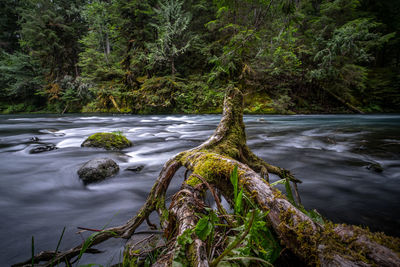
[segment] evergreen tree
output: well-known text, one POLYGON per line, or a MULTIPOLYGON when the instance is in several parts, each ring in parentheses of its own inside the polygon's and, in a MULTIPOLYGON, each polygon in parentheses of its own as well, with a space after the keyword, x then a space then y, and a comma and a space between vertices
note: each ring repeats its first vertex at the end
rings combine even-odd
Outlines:
POLYGON ((78 65, 82 68, 82 76, 92 81, 100 82, 111 78, 116 75, 121 75, 119 63, 121 55, 120 43, 118 39, 117 25, 112 22, 112 4, 106 1, 96 0, 85 5, 82 11, 82 15, 88 25, 89 31, 80 40, 80 42, 83 46, 83 51, 79 54, 80 60, 78 65))
POLYGON ((0 50, 4 50, 7 52, 12 52, 18 50, 19 47, 18 42, 18 36, 17 32, 19 28, 18 23, 18 14, 17 9, 19 1, 15 0, 2 0, 0 3, 0 50))
POLYGON ((21 21, 21 47, 34 58, 39 60, 43 69, 45 69, 47 78, 50 82, 66 75, 79 76, 77 65, 80 48, 78 41, 80 37, 85 31, 84 25, 80 15, 80 7, 84 0, 75 0, 71 1, 63 0, 58 1, 44 0, 26 0, 26 6, 20 7, 21 21))
POLYGON ((40 89, 43 84, 43 75, 39 64, 30 56, 20 52, 15 52, 12 54, 4 52, 0 56, 0 98, 8 100, 13 103, 17 103, 21 101, 34 102, 39 99, 35 94, 40 89))
POLYGON ((178 57, 186 52, 191 45, 194 38, 188 31, 192 15, 183 9, 184 2, 181 0, 160 0, 158 3, 158 8, 155 10, 157 23, 153 25, 157 32, 157 41, 148 45, 150 52, 149 57, 149 65, 152 67, 156 65, 163 65, 167 64, 170 66, 171 74, 175 76, 176 70, 175 62, 178 57))

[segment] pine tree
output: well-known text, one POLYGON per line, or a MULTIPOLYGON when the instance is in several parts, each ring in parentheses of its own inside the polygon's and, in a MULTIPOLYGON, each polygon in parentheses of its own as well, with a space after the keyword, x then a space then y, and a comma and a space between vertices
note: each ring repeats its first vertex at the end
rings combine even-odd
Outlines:
POLYGON ((88 26, 88 31, 79 41, 83 47, 82 51, 79 55, 79 65, 82 70, 82 75, 90 80, 100 82, 107 79, 108 76, 112 76, 119 68, 120 55, 118 55, 119 51, 118 33, 116 29, 117 25, 112 22, 112 3, 100 0, 95 0, 85 5, 82 9, 82 15, 88 26))
POLYGON ((27 0, 24 6, 20 8, 21 22, 21 39, 20 43, 23 49, 32 56, 40 61, 42 68, 46 70, 47 78, 50 82, 66 75, 78 76, 77 61, 78 61, 79 45, 78 40, 85 30, 84 24, 80 16, 80 7, 84 0, 75 0, 71 1, 63 0, 59 1, 43 0, 27 0))
POLYGON ((160 0, 158 3, 159 8, 155 9, 157 23, 153 25, 157 32, 157 41, 148 45, 150 52, 148 57, 149 59, 150 66, 170 64, 171 74, 175 76, 176 70, 175 62, 178 57, 186 52, 191 45, 194 38, 188 31, 192 15, 188 12, 184 11, 183 6, 184 2, 181 0, 160 0))
POLYGON ((0 3, 0 50, 2 49, 8 52, 12 52, 18 50, 19 47, 18 42, 18 37, 17 32, 19 28, 17 23, 18 19, 18 15, 17 10, 18 1, 12 0, 2 0, 0 3))

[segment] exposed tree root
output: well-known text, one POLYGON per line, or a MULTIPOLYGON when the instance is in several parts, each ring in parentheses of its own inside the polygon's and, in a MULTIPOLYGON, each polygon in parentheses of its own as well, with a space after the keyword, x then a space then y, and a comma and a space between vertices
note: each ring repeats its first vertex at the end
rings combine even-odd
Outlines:
MULTIPOLYGON (((302 183, 287 170, 268 164, 258 157, 247 147, 242 112, 242 94, 238 89, 230 88, 224 102, 224 111, 221 121, 213 135, 200 146, 180 153, 165 163, 145 203, 136 216, 122 226, 105 229, 93 237, 92 247, 112 237, 129 238, 154 210, 160 216, 160 226, 168 242, 167 247, 153 266, 170 266, 174 260, 184 255, 190 266, 216 266, 230 251, 226 249, 227 241, 225 237, 213 239, 213 243, 202 241, 193 231, 199 220, 198 214, 207 214, 207 209, 204 199, 208 189, 216 202, 222 223, 226 222, 224 232, 234 224, 235 218, 228 215, 221 204, 219 193, 223 196, 231 206, 234 206, 234 191, 230 179, 233 168, 237 166, 239 183, 246 197, 252 205, 268 214, 265 218, 268 225, 284 247, 296 255, 298 259, 309 265, 336 266, 400 266, 399 250, 399 239, 388 237, 382 234, 375 234, 355 226, 335 225, 329 221, 317 222, 311 219, 300 204, 300 197, 297 191, 297 183, 302 183), (293 183, 298 204, 291 202, 268 182, 268 173, 272 173, 293 183), (186 168, 185 179, 181 188, 173 197, 169 210, 165 205, 166 192, 171 180, 178 169, 183 166, 186 168), (180 242, 189 230, 191 242, 185 245, 180 242)), ((81 252, 82 244, 70 250, 58 253, 48 252, 47 258, 40 254, 34 257, 34 262, 47 261, 44 266, 50 266, 52 260, 69 262, 81 252)), ((261 263, 263 259, 246 258, 261 263)), ((241 257, 232 257, 226 260, 239 260, 241 257)), ((23 266, 30 261, 14 266, 23 266)), ((241 242, 244 237, 235 242, 241 242)), ((247 235, 248 231, 243 232, 247 235)))

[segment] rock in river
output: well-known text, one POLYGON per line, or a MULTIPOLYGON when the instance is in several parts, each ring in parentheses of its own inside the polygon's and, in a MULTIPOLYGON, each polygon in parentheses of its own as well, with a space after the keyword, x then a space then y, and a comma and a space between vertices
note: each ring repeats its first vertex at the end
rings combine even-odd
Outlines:
POLYGON ((119 150, 132 146, 132 142, 127 139, 126 137, 118 133, 96 133, 87 138, 82 144, 81 146, 84 147, 97 147, 104 148, 108 150, 119 150))
POLYGON ((132 165, 134 166, 130 166, 125 169, 125 170, 135 172, 140 172, 144 167, 144 165, 132 165))
POLYGON ((30 154, 43 153, 41 152, 51 151, 57 149, 57 147, 53 144, 48 144, 46 145, 39 145, 33 148, 29 151, 30 154))
POLYGON ((368 170, 372 170, 379 173, 383 172, 384 169, 383 168, 379 163, 372 163, 368 165, 367 168, 368 170))
POLYGON ((107 158, 97 158, 87 162, 78 170, 78 174, 85 184, 101 181, 105 179, 118 173, 119 167, 117 163, 111 159, 107 158))

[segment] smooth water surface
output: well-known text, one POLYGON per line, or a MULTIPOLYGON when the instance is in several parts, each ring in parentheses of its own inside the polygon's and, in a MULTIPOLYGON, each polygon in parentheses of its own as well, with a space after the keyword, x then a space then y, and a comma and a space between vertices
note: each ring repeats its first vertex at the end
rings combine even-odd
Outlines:
MULTIPOLYGON (((79 244, 87 234, 76 234, 78 227, 101 228, 122 224, 137 212, 143 203, 164 162, 179 152, 198 145, 212 134, 220 119, 218 115, 164 116, 97 115, 93 116, 75 115, 17 115, 13 116, 0 116, 0 219, 0 266, 6 266, 29 259, 31 251, 31 239, 34 235, 36 253, 42 250, 54 250, 64 225, 67 229, 61 244, 61 250, 79 244), (78 178, 77 171, 82 164, 95 157, 110 157, 118 163, 121 169, 118 175, 103 182, 86 186, 78 178), (85 138, 96 132, 122 131, 135 145, 121 152, 110 152, 100 149, 79 147, 85 138), (39 143, 56 145, 59 149, 38 154, 28 154, 39 143), (141 172, 126 171, 127 167, 145 165, 141 172), (40 141, 32 141, 31 137, 37 137, 40 141)), ((298 187, 305 208, 315 208, 323 215, 334 221, 368 226, 372 229, 400 237, 400 115, 296 115, 292 116, 245 116, 248 143, 254 152, 269 163, 289 169, 304 182, 298 187), (381 174, 367 168, 371 163, 379 163, 385 169, 381 174)), ((124 242, 120 240, 111 240, 99 246, 103 254, 85 256, 81 263, 94 263, 109 265, 120 261, 124 242)), ((183 177, 182 169, 173 181, 169 195, 178 189, 183 177)))

